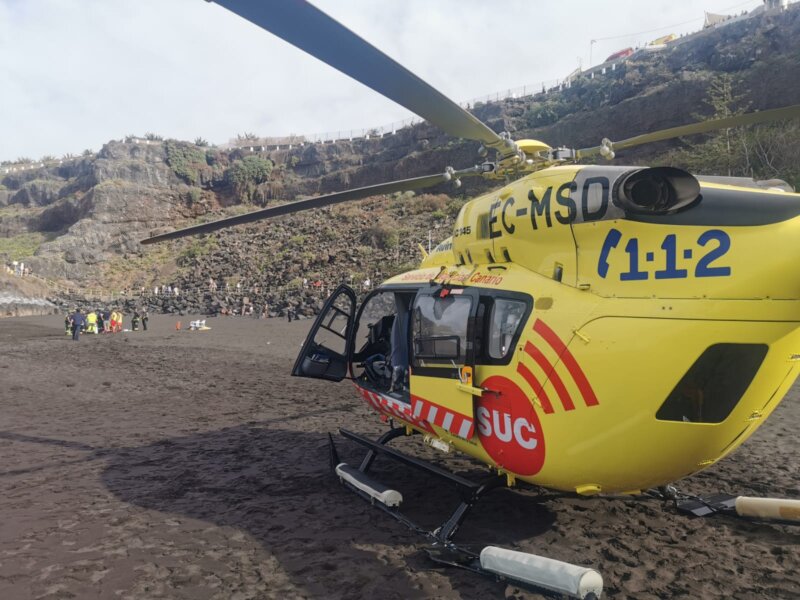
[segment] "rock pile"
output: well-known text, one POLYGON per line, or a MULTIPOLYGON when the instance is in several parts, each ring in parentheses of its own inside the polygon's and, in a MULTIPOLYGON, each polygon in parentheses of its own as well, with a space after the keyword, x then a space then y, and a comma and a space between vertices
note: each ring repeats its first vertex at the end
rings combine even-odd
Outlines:
POLYGON ((113 299, 72 297, 59 299, 61 305, 97 306, 111 303, 128 311, 145 306, 153 312, 180 314, 234 314, 267 312, 271 317, 286 316, 290 310, 296 317, 310 317, 320 310, 325 299, 341 283, 346 283, 362 295, 392 275, 415 267, 422 258, 419 246, 427 247, 429 231, 434 245, 450 234, 453 221, 464 201, 451 199, 443 195, 404 196, 367 200, 348 205, 293 215, 271 222, 219 231, 205 239, 183 240, 171 244, 170 251, 175 253, 179 269, 173 277, 113 299))

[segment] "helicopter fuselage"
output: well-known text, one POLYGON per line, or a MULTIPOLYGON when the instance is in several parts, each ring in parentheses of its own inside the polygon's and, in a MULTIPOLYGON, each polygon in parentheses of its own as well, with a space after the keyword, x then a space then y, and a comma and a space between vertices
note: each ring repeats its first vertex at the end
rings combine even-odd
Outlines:
MULTIPOLYGON (((467 203, 457 218, 452 237, 439 244, 416 270, 398 275, 383 283, 384 291, 412 286, 473 298, 473 306, 487 298, 526 298, 529 305, 503 360, 482 360, 479 347, 491 341, 478 339, 494 317, 472 313, 468 344, 475 351, 466 370, 452 360, 412 358, 408 407, 365 387, 361 394, 374 408, 509 475, 538 485, 581 493, 632 492, 672 482, 713 464, 744 442, 776 407, 797 376, 800 357, 800 279, 794 271, 800 243, 800 194, 703 182, 695 199, 673 211, 666 202, 649 213, 624 199, 624 179, 639 168, 569 166, 545 169, 467 203)), ((411 322, 412 354, 424 347, 420 325, 411 322)), ((666 184, 679 188, 684 184, 678 175, 666 184)))

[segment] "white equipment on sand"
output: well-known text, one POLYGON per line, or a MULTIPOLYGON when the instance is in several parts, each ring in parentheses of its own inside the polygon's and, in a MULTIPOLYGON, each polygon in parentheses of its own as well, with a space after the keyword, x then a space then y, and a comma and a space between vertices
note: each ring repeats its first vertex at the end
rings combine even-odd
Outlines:
POLYGON ((800 522, 800 500, 769 498, 759 498, 740 496, 735 499, 734 509, 739 516, 761 519, 771 519, 794 522, 800 522))
POLYGON ((206 320, 204 319, 202 320, 196 320, 190 321, 189 330, 192 331, 202 331, 212 329, 206 325, 206 320))
POLYGON ((760 520, 772 520, 790 523, 800 523, 800 499, 764 498, 719 494, 702 498, 691 496, 677 502, 676 506, 679 511, 696 516, 706 516, 717 513, 760 520))
POLYGON ((596 570, 540 556, 487 545, 480 553, 480 568, 495 574, 580 599, 600 598, 603 590, 603 578, 596 570))

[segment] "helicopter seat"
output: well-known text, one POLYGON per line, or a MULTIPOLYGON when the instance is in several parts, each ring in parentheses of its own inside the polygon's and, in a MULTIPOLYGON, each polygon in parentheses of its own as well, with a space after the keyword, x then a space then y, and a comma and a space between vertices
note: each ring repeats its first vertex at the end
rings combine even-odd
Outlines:
POLYGON ((385 355, 378 353, 370 356, 364 360, 364 367, 368 380, 372 383, 379 389, 383 390, 388 389, 391 378, 391 370, 385 355))

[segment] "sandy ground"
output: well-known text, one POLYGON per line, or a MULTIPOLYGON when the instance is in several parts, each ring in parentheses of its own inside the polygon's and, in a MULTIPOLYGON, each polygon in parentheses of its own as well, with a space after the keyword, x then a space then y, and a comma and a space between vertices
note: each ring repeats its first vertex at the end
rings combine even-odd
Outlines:
MULTIPOLYGON (((341 426, 375 435, 385 428, 345 383, 336 385, 289 377, 289 370, 310 322, 259 321, 233 318, 211 320, 211 332, 175 332, 174 318, 153 317, 150 332, 86 337, 76 344, 64 337, 59 317, 0 319, 0 599, 57 598, 175 598, 198 599, 291 598, 463 598, 544 597, 464 571, 434 566, 423 553, 425 541, 341 487, 328 472, 327 433, 341 426)), ((728 518, 690 519, 655 500, 562 498, 531 490, 502 490, 489 495, 456 537, 463 543, 500 545, 594 566, 602 573, 610 598, 796 598, 800 585, 800 528, 754 523, 728 518)), ((800 443, 796 440, 800 411, 797 387, 744 447, 715 467, 680 484, 681 489, 697 493, 719 491, 800 498, 800 443)), ((376 462, 376 475, 404 492, 406 513, 431 527, 445 517, 455 497, 448 488, 398 465, 376 462)), ((460 473, 476 475, 480 470, 466 458, 442 459, 460 473)), ((435 456, 414 438, 397 441, 397 446, 421 456, 435 456)), ((338 446, 343 459, 357 461, 357 449, 343 440, 338 446)))

